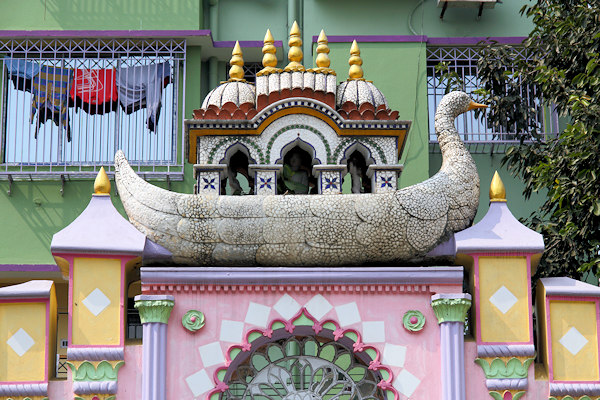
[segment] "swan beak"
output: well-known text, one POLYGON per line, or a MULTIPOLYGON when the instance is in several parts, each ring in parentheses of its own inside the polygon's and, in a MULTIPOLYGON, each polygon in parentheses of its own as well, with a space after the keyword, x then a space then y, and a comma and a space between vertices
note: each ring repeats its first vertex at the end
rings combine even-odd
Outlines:
POLYGON ((487 108, 488 106, 484 104, 477 103, 473 101, 471 101, 467 109, 467 111, 470 111, 477 108, 487 108))

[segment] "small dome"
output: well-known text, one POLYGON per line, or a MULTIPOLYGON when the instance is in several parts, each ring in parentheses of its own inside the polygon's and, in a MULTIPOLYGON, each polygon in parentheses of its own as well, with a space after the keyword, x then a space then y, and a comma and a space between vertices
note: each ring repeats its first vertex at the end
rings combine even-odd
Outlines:
POLYGON ((244 104, 248 104, 255 105, 255 86, 246 82, 232 81, 223 83, 211 91, 210 91, 203 101, 202 108, 206 110, 211 105, 220 108, 227 103, 232 103, 238 107, 244 104))
POLYGON ((366 103, 373 105, 375 109, 384 104, 386 110, 388 108, 387 101, 379 89, 371 82, 360 80, 348 80, 350 81, 341 82, 338 87, 337 94, 337 108, 341 108, 345 103, 350 102, 355 104, 357 108, 366 103))

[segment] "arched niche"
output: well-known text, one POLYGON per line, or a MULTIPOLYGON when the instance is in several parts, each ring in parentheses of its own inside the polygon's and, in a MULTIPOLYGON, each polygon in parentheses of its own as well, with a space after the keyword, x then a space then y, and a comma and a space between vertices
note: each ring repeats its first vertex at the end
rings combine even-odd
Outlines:
POLYGON ((240 152, 245 155, 248 159, 249 164, 253 164, 257 163, 255 159, 251 156, 251 153, 247 146, 238 141, 228 146, 224 153, 223 158, 219 162, 219 164, 225 164, 229 165, 230 160, 232 156, 238 152, 240 152))
POLYGON ((367 169, 369 165, 376 164, 376 161, 372 155, 371 150, 362 143, 356 141, 349 145, 342 153, 342 157, 338 163, 348 165, 348 172, 344 178, 344 180, 350 182, 350 189, 352 193, 372 193, 371 182, 367 174, 367 169))
POLYGON ((311 166, 314 165, 321 164, 322 162, 317 156, 317 151, 313 145, 303 140, 298 137, 283 146, 280 151, 279 158, 275 162, 275 164, 283 164, 285 157, 289 151, 297 147, 306 152, 310 155, 311 159, 311 166))
POLYGON ((283 146, 281 150, 280 156, 275 163, 284 165, 279 183, 280 193, 306 194, 315 193, 314 190, 318 190, 316 177, 312 173, 313 165, 320 164, 320 160, 315 158, 316 152, 314 147, 310 144, 298 138, 283 146))
POLYGON ((312 154, 314 159, 317 160, 317 164, 326 164, 333 163, 333 155, 332 151, 338 146, 340 138, 330 125, 319 119, 309 115, 298 115, 297 114, 284 116, 276 120, 266 127, 259 140, 264 147, 267 164, 274 164, 281 163, 282 154, 285 154, 287 148, 293 147, 297 144, 304 150, 312 154), (289 145, 299 139, 302 142, 289 145))
POLYGON ((357 150, 363 157, 367 166, 367 167, 372 164, 375 164, 376 162, 375 158, 373 157, 370 149, 362 143, 358 141, 355 141, 343 150, 341 159, 339 160, 339 164, 346 164, 347 166, 348 158, 357 150))
POLYGON ((251 156, 250 150, 243 144, 239 142, 235 142, 228 147, 224 152, 224 156, 219 163, 228 165, 226 173, 222 175, 222 193, 235 195, 252 193, 253 187, 253 180, 249 173, 248 168, 250 164, 255 164, 256 162, 251 156))

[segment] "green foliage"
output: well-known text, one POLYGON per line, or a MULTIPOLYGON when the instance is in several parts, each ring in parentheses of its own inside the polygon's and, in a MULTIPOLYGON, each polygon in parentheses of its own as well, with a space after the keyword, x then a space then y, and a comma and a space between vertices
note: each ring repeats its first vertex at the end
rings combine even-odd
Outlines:
POLYGON ((464 90, 464 83, 461 77, 456 70, 450 69, 450 62, 441 62, 435 66, 435 71, 437 76, 440 76, 440 85, 445 87, 444 95, 450 93, 451 91, 464 90))
POLYGON ((600 263, 600 46, 600 1, 539 0, 522 8, 521 13, 534 20, 534 28, 523 44, 523 50, 488 42, 483 48, 478 68, 482 86, 478 93, 490 106, 488 118, 490 124, 507 132, 516 132, 522 143, 507 150, 503 161, 511 172, 525 183, 525 197, 539 191, 547 191, 547 197, 543 205, 525 223, 544 235, 546 250, 538 271, 539 276, 564 275, 579 278, 582 272, 591 271, 598 275, 600 263), (554 107, 560 115, 567 117, 571 123, 555 137, 542 137, 537 134, 540 130, 535 121, 535 107, 528 106, 525 97, 535 94, 547 108, 554 107))

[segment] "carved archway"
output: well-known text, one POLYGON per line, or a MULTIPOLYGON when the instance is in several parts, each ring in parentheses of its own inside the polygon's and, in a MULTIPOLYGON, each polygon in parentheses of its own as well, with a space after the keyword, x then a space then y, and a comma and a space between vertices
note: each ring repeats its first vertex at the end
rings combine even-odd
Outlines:
POLYGON ((231 346, 227 354, 226 366, 215 371, 216 389, 209 394, 208 399, 231 400, 321 400, 325 399, 372 400, 386 400, 388 392, 393 395, 394 399, 398 400, 398 393, 391 384, 393 377, 391 369, 382 365, 380 361, 380 352, 374 347, 363 344, 359 333, 352 329, 344 330, 333 320, 318 322, 303 308, 296 316, 287 321, 279 320, 272 321, 269 328, 262 330, 252 330, 248 332, 242 344, 231 346))

